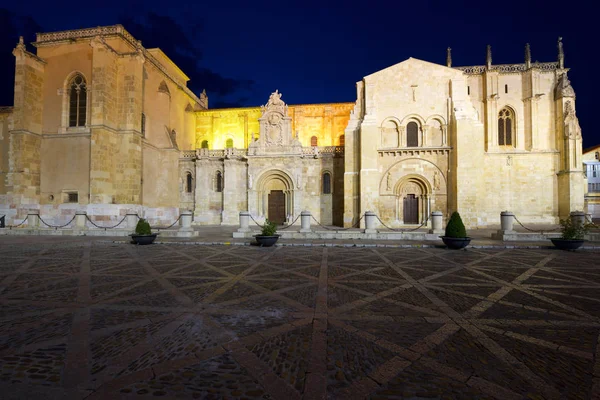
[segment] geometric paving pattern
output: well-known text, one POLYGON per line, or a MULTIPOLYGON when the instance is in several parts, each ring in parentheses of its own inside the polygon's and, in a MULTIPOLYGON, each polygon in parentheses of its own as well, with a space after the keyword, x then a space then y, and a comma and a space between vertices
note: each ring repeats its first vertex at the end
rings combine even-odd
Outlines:
POLYGON ((600 399, 600 253, 587 251, 569 252, 547 249, 470 249, 458 252, 440 248, 334 247, 282 247, 161 245, 143 246, 59 239, 38 245, 0 243, 0 387, 2 398, 137 399, 150 398, 367 399, 600 399))

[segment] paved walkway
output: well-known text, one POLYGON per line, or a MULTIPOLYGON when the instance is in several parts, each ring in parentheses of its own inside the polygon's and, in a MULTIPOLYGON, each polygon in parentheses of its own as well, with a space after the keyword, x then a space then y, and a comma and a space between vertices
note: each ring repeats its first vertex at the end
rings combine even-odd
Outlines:
POLYGON ((600 398, 600 251, 567 252, 545 249, 472 249, 462 251, 428 248, 281 247, 161 245, 141 246, 113 243, 104 238, 68 237, 1 237, 0 246, 0 397, 18 399, 219 398, 306 399, 429 399, 530 399, 600 398))

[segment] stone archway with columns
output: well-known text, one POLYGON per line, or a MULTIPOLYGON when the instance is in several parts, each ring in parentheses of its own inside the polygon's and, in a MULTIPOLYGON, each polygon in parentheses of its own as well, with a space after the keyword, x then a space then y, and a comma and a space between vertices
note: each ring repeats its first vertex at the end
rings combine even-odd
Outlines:
POLYGON ((282 191, 284 195, 285 218, 285 222, 290 223, 294 215, 295 195, 294 183, 289 174, 281 170, 273 169, 264 172, 259 176, 254 187, 249 192, 249 206, 251 214, 257 216, 263 221, 269 217, 269 194, 274 191, 282 191))
POLYGON ((411 174, 405 176, 399 180, 394 187, 393 192, 395 196, 395 214, 396 220, 403 224, 410 223, 405 221, 405 208, 406 200, 414 196, 418 205, 417 223, 421 224, 426 221, 431 211, 431 202, 432 188, 430 182, 423 176, 415 174, 411 174))

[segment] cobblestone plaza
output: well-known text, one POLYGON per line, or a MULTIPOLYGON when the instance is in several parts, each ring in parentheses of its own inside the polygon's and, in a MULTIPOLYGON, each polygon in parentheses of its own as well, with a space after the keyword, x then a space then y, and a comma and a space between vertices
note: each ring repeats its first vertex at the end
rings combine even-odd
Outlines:
POLYGON ((344 247, 303 247, 207 246, 172 244, 136 246, 86 238, 1 238, 0 242, 0 399, 141 399, 146 398, 369 399, 600 399, 600 252, 592 251, 567 252, 551 249, 505 249, 493 248, 453 251, 440 248, 344 247))

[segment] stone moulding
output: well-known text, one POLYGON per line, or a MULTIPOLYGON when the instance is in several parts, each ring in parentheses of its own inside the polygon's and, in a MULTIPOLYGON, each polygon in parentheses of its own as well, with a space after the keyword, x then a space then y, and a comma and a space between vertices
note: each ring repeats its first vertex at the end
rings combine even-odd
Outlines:
POLYGON ((279 148, 255 154, 250 154, 247 149, 214 149, 216 150, 203 149, 189 150, 181 151, 180 159, 187 160, 191 160, 199 158, 214 158, 221 159, 227 157, 251 157, 293 155, 305 157, 309 156, 312 157, 316 155, 323 157, 343 157, 345 153, 344 146, 323 146, 319 147, 303 147, 297 148, 301 151, 292 153, 287 148, 279 148))
POLYGON ((449 154, 452 149, 451 147, 438 147, 436 148, 414 148, 406 149, 408 148, 390 149, 378 149, 377 151, 380 157, 389 156, 395 157, 408 155, 411 156, 415 155, 434 154, 449 154))
MULTIPOLYGON (((519 73, 528 70, 527 66, 524 64, 505 64, 493 65, 490 70, 491 71, 502 73, 519 73)), ((468 75, 477 75, 482 74, 488 70, 485 65, 478 66, 469 66, 451 67, 457 69, 468 75)), ((544 63, 532 63, 531 68, 537 69, 543 72, 552 72, 559 69, 558 62, 548 62, 544 63)))

